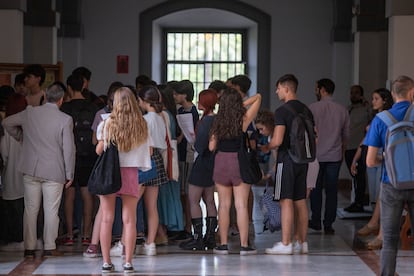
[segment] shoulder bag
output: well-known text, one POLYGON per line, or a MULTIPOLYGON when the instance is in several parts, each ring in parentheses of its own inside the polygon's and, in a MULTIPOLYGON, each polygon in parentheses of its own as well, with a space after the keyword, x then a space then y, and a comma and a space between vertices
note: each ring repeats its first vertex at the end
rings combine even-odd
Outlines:
MULTIPOLYGON (((88 181, 88 189, 90 193, 98 195, 106 195, 115 193, 120 190, 122 184, 120 168, 119 157, 117 146, 110 142, 109 144, 103 152, 98 158, 95 163, 92 171, 88 181)), ((104 130, 104 143, 106 143, 106 135, 105 124, 103 128, 104 130)))
POLYGON ((241 143, 240 148, 238 152, 238 158, 240 170, 240 174, 242 179, 244 183, 251 184, 255 184, 259 182, 262 178, 262 172, 257 159, 256 151, 251 148, 248 138, 247 133, 242 133, 241 138, 241 143))

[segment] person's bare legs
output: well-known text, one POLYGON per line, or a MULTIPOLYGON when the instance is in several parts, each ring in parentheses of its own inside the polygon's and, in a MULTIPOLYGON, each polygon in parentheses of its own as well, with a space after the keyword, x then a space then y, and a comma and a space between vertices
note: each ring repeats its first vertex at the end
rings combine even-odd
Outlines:
POLYGON ((73 217, 74 209, 75 191, 75 187, 70 187, 64 190, 64 192, 65 199, 64 200, 64 209, 66 224, 66 236, 73 239, 73 217))
POLYGON ((86 185, 85 187, 81 187, 80 190, 83 202, 83 237, 88 238, 90 238, 91 234, 92 223, 92 219, 94 200, 93 195, 89 193, 88 188, 86 185))
MULTIPOLYGON (((233 187, 234 198, 235 206, 237 214, 237 223, 239 230, 240 238, 240 242, 242 247, 248 247, 248 240, 249 218, 249 211, 248 206, 249 194, 251 190, 251 185, 243 183, 233 187)), ((219 217, 220 219, 220 214, 219 217)))
POLYGON ((122 238, 125 249, 125 263, 132 263, 132 259, 136 241, 136 211, 139 198, 127 195, 122 195, 122 212, 123 230, 123 234, 122 238))
POLYGON ((159 187, 157 186, 146 186, 145 188, 144 197, 145 205, 147 213, 148 221, 148 234, 146 242, 147 245, 153 243, 154 243, 157 232, 159 221, 157 202, 159 187))
POLYGON ((288 245, 291 243, 291 239, 292 227, 294 219, 294 210, 293 201, 290 199, 282 199, 280 200, 281 210, 281 215, 282 235, 282 242, 284 245, 288 245))
POLYGON ((220 243, 223 245, 228 243, 228 235, 230 215, 229 212, 230 212, 230 208, 232 196, 232 192, 233 190, 231 186, 227 186, 216 183, 216 189, 218 193, 219 202, 218 213, 218 220, 220 239, 220 243))
POLYGON ((375 228, 379 226, 380 222, 380 210, 379 197, 375 206, 373 214, 368 223, 367 223, 370 228, 375 228))
POLYGON ((110 264, 111 264, 110 252, 112 235, 112 227, 114 219, 115 212, 115 208, 116 194, 111 194, 109 195, 100 196, 100 207, 102 213, 101 217, 102 217, 101 221, 100 234, 101 250, 104 262, 110 264))
POLYGON ((301 243, 305 242, 307 239, 308 223, 309 219, 308 214, 308 209, 306 203, 306 199, 301 199, 303 200, 298 200, 293 202, 295 214, 295 222, 294 226, 295 230, 295 239, 301 243))
POLYGON ((98 210, 95 217, 92 234, 91 240, 91 244, 94 245, 98 245, 99 243, 100 234, 100 230, 102 218, 102 209, 100 205, 99 204, 98 210))

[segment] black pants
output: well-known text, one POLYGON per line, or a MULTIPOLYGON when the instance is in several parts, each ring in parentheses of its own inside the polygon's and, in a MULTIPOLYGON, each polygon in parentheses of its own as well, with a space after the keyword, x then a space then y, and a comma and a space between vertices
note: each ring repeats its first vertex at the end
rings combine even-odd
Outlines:
POLYGON ((6 208, 7 216, 3 217, 4 221, 5 231, 4 241, 8 242, 19 242, 23 241, 23 225, 24 203, 24 198, 13 200, 4 200, 4 204, 6 208))
POLYGON ((345 153, 345 158, 346 164, 351 175, 353 179, 355 194, 355 203, 363 205, 365 196, 366 184, 366 159, 367 147, 365 146, 360 146, 362 147, 361 158, 358 160, 357 173, 355 176, 352 176, 350 170, 354 156, 357 150, 357 149, 346 150, 345 153))

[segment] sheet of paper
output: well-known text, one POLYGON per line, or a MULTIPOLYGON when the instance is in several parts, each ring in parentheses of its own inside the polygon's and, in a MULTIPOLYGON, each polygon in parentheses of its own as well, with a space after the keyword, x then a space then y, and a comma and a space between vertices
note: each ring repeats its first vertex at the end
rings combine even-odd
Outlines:
POLYGON ((184 114, 178 114, 177 117, 176 115, 178 124, 182 131, 186 139, 190 144, 194 144, 195 140, 195 134, 193 121, 193 117, 191 113, 186 113, 184 114))

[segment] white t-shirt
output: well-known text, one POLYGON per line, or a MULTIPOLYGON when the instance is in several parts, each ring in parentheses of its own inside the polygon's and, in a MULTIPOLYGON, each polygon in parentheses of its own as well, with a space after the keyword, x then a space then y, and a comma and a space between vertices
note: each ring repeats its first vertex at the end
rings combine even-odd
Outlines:
MULTIPOLYGON (((142 171, 146 171, 151 169, 151 163, 150 146, 152 145, 152 141, 150 131, 148 136, 147 141, 137 147, 134 148, 127 152, 119 151, 119 155, 120 167, 136 167, 142 170, 142 171)), ((108 120, 103 121, 98 125, 97 132, 97 140, 102 142, 103 138, 103 127, 106 121, 111 119, 106 119, 108 120)))
POLYGON ((166 128, 164 120, 162 116, 163 115, 158 114, 154 112, 149 112, 143 116, 146 121, 148 126, 149 132, 151 136, 153 144, 153 147, 161 149, 165 149, 167 148, 167 144, 165 139, 166 137, 166 128))

